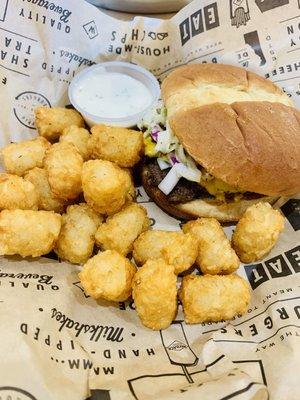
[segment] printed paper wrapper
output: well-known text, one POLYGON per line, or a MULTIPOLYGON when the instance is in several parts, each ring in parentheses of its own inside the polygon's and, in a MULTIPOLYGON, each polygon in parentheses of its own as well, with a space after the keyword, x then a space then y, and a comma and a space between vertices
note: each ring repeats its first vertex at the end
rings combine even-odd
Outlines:
MULTIPOLYGON (((189 326, 184 323, 181 306, 176 320, 166 331, 158 332, 145 329, 139 321, 132 302, 115 304, 95 301, 85 295, 78 280, 79 267, 47 258, 24 260, 13 257, 2 257, 0 275, 0 352, 0 399, 68 400, 179 399, 244 399, 298 400, 300 396, 299 370, 300 366, 300 295, 299 200, 291 199, 281 208, 287 218, 285 230, 279 242, 266 259, 254 265, 242 265, 238 272, 249 281, 252 288, 252 302, 246 315, 229 322, 189 326)), ((0 75, 1 145, 35 136, 33 109, 37 106, 69 105, 66 88, 77 71, 100 61, 117 60, 131 61, 147 68, 161 79, 175 67, 189 63, 209 62, 228 63, 245 67, 269 78, 283 87, 299 106, 300 92, 300 4, 299 0, 195 0, 170 20, 136 17, 130 22, 113 19, 82 0, 0 0, 0 75)), ((138 201, 147 207, 156 229, 178 230, 180 222, 167 216, 150 201, 143 191, 138 189, 138 201)))

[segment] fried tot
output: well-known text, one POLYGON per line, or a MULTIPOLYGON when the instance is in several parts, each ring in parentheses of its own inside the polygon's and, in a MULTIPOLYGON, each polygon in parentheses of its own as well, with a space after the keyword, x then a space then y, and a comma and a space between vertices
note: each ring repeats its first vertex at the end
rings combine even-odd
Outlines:
POLYGON ((194 237, 190 234, 185 234, 181 232, 175 232, 156 230, 150 230, 141 234, 134 243, 133 257, 138 264, 143 264, 150 259, 163 258, 168 263, 173 265, 175 269, 175 273, 178 274, 190 268, 195 262, 197 255, 197 246, 195 243, 194 237))
POLYGON ((213 218, 201 218, 194 221, 190 221, 183 226, 183 232, 192 234, 198 244, 198 253, 196 263, 204 274, 209 274, 213 275, 218 274, 229 274, 237 270, 239 266, 239 260, 235 252, 231 247, 230 242, 227 238, 219 222, 213 218))
POLYGON ((72 205, 67 208, 67 212, 62 217, 62 226, 56 246, 55 251, 60 258, 75 264, 84 264, 91 256, 93 251, 95 240, 95 234, 99 225, 102 221, 102 218, 89 206, 85 202, 77 205, 72 205))
POLYGON ((55 143, 47 152, 45 158, 45 169, 47 173, 48 179, 52 192, 58 197, 66 200, 70 199, 74 199, 82 192, 81 179, 83 160, 81 156, 75 147, 75 146, 69 143, 55 143))
POLYGON ((39 137, 32 140, 24 141, 17 143, 13 143, 7 146, 2 149, 3 162, 5 169, 7 173, 14 174, 19 176, 23 176, 26 172, 35 167, 42 167, 44 158, 46 151, 50 148, 51 144, 43 137, 39 137))
POLYGON ((0 214, 0 255, 12 255, 17 254, 23 257, 31 256, 36 257, 49 253, 53 249, 61 228, 61 216, 53 212, 43 211, 21 210, 3 210, 0 214))
POLYGON ((132 195, 133 185, 128 171, 122 169, 112 162, 103 160, 91 160, 84 163, 82 173, 82 184, 84 196, 87 203, 98 212, 101 214, 107 214, 109 215, 118 212, 124 205, 127 200, 132 200, 132 195))
POLYGON ((39 107, 35 109, 35 121, 36 127, 40 136, 44 137, 48 140, 52 142, 58 140, 64 129, 72 125, 80 127, 84 127, 84 121, 82 117, 76 110, 72 109, 68 109, 61 107, 55 107, 51 108, 47 107, 39 107))
POLYGON ((143 137, 142 133, 134 130, 118 127, 113 127, 102 125, 96 125, 91 130, 92 134, 89 141, 89 149, 92 159, 102 159, 114 162, 121 167, 133 167, 140 160, 143 153, 143 137))
POLYGON ((59 198, 53 194, 50 187, 45 169, 39 168, 33 168, 25 174, 24 179, 32 183, 35 187, 37 191, 38 195, 38 210, 53 211, 59 213, 63 212, 66 204, 66 200, 59 198))
POLYGON ((125 256, 133 250, 133 243, 138 236, 149 228, 150 224, 150 220, 147 215, 145 208, 135 203, 133 203, 123 207, 120 211, 107 219, 105 223, 101 224, 95 235, 96 243, 102 250, 115 250, 125 256))
POLYGON ((88 142, 91 135, 90 135, 89 131, 83 128, 81 128, 75 125, 71 125, 63 130, 62 134, 59 139, 59 142, 67 142, 73 144, 76 148, 82 157, 84 161, 89 159, 89 157, 88 142))
POLYGON ((199 276, 193 275, 185 276, 182 280, 182 285, 179 291, 179 297, 182 303, 185 317, 185 322, 189 324, 194 324, 204 322, 216 322, 224 320, 229 320, 239 314, 244 314, 247 310, 250 300, 250 292, 248 283, 242 278, 233 274, 224 276, 210 275, 199 276))
POLYGON ((162 259, 156 259, 154 260, 149 260, 140 268, 138 270, 133 279, 132 293, 135 304, 136 310, 144 326, 154 330, 167 329, 175 318, 177 313, 177 296, 176 283, 177 281, 173 266, 167 263, 162 259))
POLYGON ((35 187, 32 183, 25 180, 21 177, 4 173, 0 173, 0 209, 17 209, 38 210, 38 193, 35 187))
POLYGON ((133 180, 131 173, 129 169, 122 169, 124 173, 125 184, 126 192, 126 202, 131 202, 135 200, 136 198, 136 193, 133 180))
POLYGON ((258 203, 248 208, 238 223, 232 238, 232 244, 241 261, 245 263, 250 263, 261 259, 269 253, 276 243, 279 237, 280 232, 284 229, 284 218, 279 211, 273 209, 269 203, 258 203))
POLYGON ((102 299, 110 301, 125 301, 131 296, 132 290, 132 280, 137 268, 126 258, 113 250, 108 250, 104 252, 100 252, 96 255, 88 260, 79 274, 79 278, 86 294, 95 299, 102 299))

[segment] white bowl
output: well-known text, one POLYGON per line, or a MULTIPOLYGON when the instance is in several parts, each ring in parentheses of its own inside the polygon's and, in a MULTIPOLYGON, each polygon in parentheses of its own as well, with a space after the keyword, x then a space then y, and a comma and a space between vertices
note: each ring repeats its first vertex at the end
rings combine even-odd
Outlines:
POLYGON ((86 0, 96 6, 113 10, 131 13, 156 13, 158 14, 176 12, 192 1, 193 0, 86 0))
POLYGON ((98 124, 103 124, 111 126, 132 127, 136 125, 148 111, 152 109, 159 99, 160 93, 160 86, 154 75, 140 66, 124 62, 115 61, 117 62, 106 62, 97 64, 91 67, 87 67, 76 75, 73 79, 69 87, 68 94, 71 103, 77 111, 81 113, 87 124, 91 127, 98 124), (116 72, 128 75, 144 84, 150 92, 152 96, 152 102, 144 109, 139 112, 122 118, 103 118, 89 113, 80 106, 76 100, 76 96, 74 96, 74 91, 86 77, 88 74, 92 74, 99 69, 106 72, 116 72))

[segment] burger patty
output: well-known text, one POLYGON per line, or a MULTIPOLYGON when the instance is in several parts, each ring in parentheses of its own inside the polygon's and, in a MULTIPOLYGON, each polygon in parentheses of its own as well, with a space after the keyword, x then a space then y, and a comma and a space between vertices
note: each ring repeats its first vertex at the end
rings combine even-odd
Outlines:
MULTIPOLYGON (((168 201, 173 204, 185 203, 193 200, 197 198, 214 198, 206 191, 207 190, 198 184, 199 183, 189 181, 183 178, 181 178, 175 187, 170 194, 166 196, 168 201)), ((170 169, 161 170, 155 158, 148 158, 146 161, 147 169, 147 173, 146 177, 148 185, 157 187, 164 178, 168 173, 170 169)))
MULTIPOLYGON (((195 199, 214 199, 215 197, 210 194, 207 190, 198 183, 189 181, 183 178, 181 178, 175 187, 170 194, 166 196, 167 201, 171 204, 175 204, 186 203, 195 199)), ((170 169, 161 170, 157 162, 156 158, 146 158, 145 162, 147 169, 146 177, 148 186, 158 187, 158 186, 168 173, 170 169)), ((249 200, 256 199, 264 196, 256 193, 248 192, 243 193, 243 198, 249 200)), ((235 193, 225 193, 225 199, 230 202, 234 200, 235 193)))

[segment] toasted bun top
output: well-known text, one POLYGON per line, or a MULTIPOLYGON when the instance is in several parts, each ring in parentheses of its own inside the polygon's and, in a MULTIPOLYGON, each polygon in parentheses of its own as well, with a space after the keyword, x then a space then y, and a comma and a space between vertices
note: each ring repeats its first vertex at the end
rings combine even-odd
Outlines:
POLYGON ((272 196, 281 195, 290 195, 300 192, 300 112, 294 108, 278 103, 252 101, 250 102, 236 102, 231 105, 227 104, 217 103, 186 110, 178 111, 169 119, 170 126, 188 153, 211 174, 227 183, 245 191, 249 191, 272 196))
POLYGON ((171 116, 177 111, 201 106, 218 102, 229 104, 239 101, 261 101, 278 102, 283 104, 292 106, 293 104, 289 98, 281 89, 271 82, 253 73, 241 68, 222 64, 192 64, 175 69, 163 82, 162 87, 162 94, 163 100, 168 110, 168 115, 171 116))

